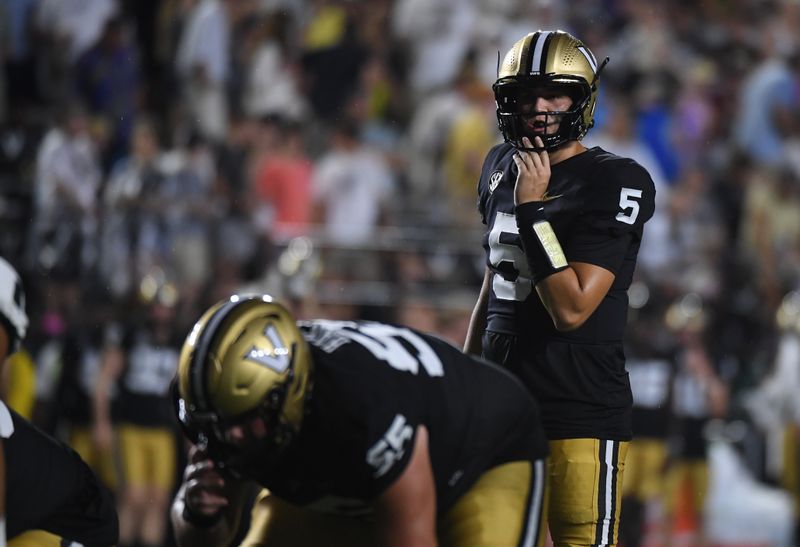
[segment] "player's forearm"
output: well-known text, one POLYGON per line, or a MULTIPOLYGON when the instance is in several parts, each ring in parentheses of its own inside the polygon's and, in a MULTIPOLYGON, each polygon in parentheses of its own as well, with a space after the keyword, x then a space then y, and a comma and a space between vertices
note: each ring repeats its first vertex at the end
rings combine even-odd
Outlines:
POLYGON ((574 269, 568 268, 543 279, 535 286, 540 299, 547 310, 557 330, 562 331, 569 331, 579 328, 593 312, 596 306, 591 306, 588 298, 574 269))
POLYGON ((557 330, 573 330, 586 320, 582 313, 581 298, 582 288, 575 272, 570 267, 556 235, 546 216, 544 201, 520 203, 516 208, 516 219, 522 245, 539 297, 550 315, 557 330))
POLYGON ((539 297, 547 308, 557 328, 563 331, 572 330, 581 326, 596 310, 609 291, 614 281, 615 277, 612 272, 596 265, 578 262, 572 262, 567 269, 544 279, 536 286, 539 297))
POLYGON ((524 253, 539 297, 552 319, 557 330, 562 331, 574 330, 581 326, 595 311, 613 283, 614 274, 598 266, 580 263, 569 263, 554 230, 547 217, 546 202, 525 202, 516 207, 516 221, 524 253))

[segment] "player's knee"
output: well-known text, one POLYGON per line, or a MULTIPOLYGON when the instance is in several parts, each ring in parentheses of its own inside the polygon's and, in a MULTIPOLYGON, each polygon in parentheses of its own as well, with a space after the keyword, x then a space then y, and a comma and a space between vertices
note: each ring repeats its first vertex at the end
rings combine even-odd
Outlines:
POLYGON ((170 493, 166 490, 159 486, 150 486, 147 490, 146 494, 148 506, 157 507, 162 509, 170 503, 170 493))
POLYGON ((125 490, 121 500, 123 504, 130 508, 140 509, 146 507, 149 502, 148 497, 148 492, 146 488, 138 485, 129 485, 125 490))

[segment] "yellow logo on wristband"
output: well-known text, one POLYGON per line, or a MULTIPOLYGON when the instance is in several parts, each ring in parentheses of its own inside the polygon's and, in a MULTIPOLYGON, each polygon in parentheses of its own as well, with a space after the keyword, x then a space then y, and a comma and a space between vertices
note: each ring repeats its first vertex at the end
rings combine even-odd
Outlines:
POLYGON ((535 222, 532 227, 544 250, 553 268, 557 269, 562 268, 567 266, 567 261, 560 244, 552 227, 548 221, 535 222))

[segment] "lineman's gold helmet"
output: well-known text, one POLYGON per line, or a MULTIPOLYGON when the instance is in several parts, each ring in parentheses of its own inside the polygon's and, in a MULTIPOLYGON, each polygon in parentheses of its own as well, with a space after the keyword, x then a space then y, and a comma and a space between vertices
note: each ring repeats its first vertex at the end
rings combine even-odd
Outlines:
POLYGON ((279 454, 299 431, 303 420, 306 401, 311 389, 312 362, 307 344, 288 310, 268 296, 240 296, 236 295, 209 308, 194 326, 182 347, 177 376, 176 413, 186 432, 197 442, 206 442, 213 458, 234 468, 240 463, 258 459, 262 462, 279 454), (227 434, 228 427, 257 417, 262 419, 266 427, 266 436, 256 439, 249 446, 232 445, 227 434))

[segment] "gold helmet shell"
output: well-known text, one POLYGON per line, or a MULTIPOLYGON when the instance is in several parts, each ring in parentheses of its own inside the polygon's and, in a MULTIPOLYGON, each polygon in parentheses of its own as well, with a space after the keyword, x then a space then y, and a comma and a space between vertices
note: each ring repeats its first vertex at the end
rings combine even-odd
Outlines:
POLYGON ((186 339, 181 351, 177 375, 179 418, 183 424, 196 427, 208 437, 224 443, 224 435, 219 424, 234 422, 239 418, 257 413, 262 414, 270 429, 270 444, 283 445, 300 429, 311 384, 312 362, 308 346, 289 311, 267 295, 249 296, 236 295, 209 308, 196 323, 186 339))
POLYGON ((533 136, 526 132, 520 116, 520 104, 527 91, 547 86, 564 86, 573 100, 573 105, 561 118, 560 126, 557 133, 543 137, 545 150, 554 149, 571 140, 581 140, 593 125, 598 91, 598 78, 608 59, 598 66, 595 56, 584 43, 567 32, 560 30, 539 30, 528 34, 516 42, 507 53, 498 67, 498 76, 493 88, 495 95, 499 127, 506 141, 518 148, 526 148, 522 142, 523 136, 528 136, 533 143, 533 136))

